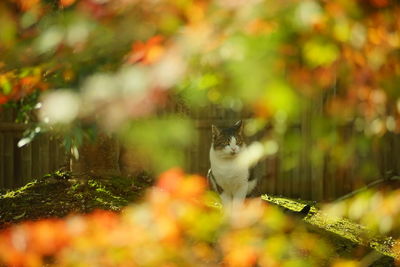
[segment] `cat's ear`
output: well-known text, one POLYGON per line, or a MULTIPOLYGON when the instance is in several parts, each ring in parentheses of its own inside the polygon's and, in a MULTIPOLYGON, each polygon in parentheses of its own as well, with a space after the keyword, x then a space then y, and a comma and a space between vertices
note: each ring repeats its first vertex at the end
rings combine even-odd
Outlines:
POLYGON ((241 134, 243 131, 243 126, 244 128, 243 124, 244 125, 242 120, 240 120, 236 122, 234 126, 237 132, 241 134))
POLYGON ((213 125, 212 126, 212 134, 213 138, 214 138, 220 135, 221 131, 220 130, 217 126, 213 125))

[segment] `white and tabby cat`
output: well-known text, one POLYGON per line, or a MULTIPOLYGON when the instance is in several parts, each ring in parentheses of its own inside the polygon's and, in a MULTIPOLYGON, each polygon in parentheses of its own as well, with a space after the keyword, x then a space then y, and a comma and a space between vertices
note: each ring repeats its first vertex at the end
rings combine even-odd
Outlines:
MULTIPOLYGON (((233 127, 221 128, 212 125, 212 142, 210 150, 210 159, 211 167, 208 172, 207 177, 211 188, 219 194, 225 208, 229 213, 234 215, 238 205, 241 205, 246 196, 252 192, 257 184, 257 180, 253 171, 256 161, 252 160, 251 149, 247 149, 244 139, 243 132, 243 125, 242 121, 238 121, 233 127)), ((303 217, 307 216, 311 209, 311 205, 306 205, 299 211, 295 211, 285 208, 283 209, 286 214, 291 214, 297 216, 303 217)))
POLYGON ((220 195, 222 202, 225 208, 231 211, 234 209, 233 205, 242 203, 246 196, 252 192, 256 185, 257 181, 252 174, 250 166, 244 161, 240 159, 240 155, 246 150, 246 145, 244 141, 243 126, 242 121, 238 121, 233 127, 221 128, 212 125, 212 142, 210 150, 210 160, 211 168, 209 169, 207 177, 212 189, 220 195))

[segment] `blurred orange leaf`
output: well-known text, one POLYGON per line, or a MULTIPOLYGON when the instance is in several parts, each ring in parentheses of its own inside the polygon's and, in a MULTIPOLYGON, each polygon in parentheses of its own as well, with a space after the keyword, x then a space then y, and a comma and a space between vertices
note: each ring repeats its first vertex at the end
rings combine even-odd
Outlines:
POLYGON ((193 175, 186 177, 182 169, 178 168, 174 168, 161 174, 157 186, 160 188, 177 197, 187 199, 199 197, 205 191, 207 184, 204 178, 197 175, 193 175))
POLYGON ((20 6, 22 10, 26 11, 33 8, 41 2, 38 0, 20 0, 18 1, 20 6))
POLYGON ((168 192, 173 194, 177 192, 179 189, 181 185, 184 178, 184 173, 182 169, 178 168, 173 168, 161 174, 158 181, 157 186, 158 187, 168 192))
POLYGON ((67 7, 75 3, 77 1, 75 0, 60 0, 60 6, 65 7, 67 7))
POLYGON ((137 63, 139 62, 145 64, 151 64, 159 60, 164 53, 165 49, 162 44, 164 37, 157 35, 144 42, 140 41, 136 42, 132 45, 132 49, 128 59, 128 63, 137 63))
POLYGON ((26 224, 26 230, 28 234, 28 249, 37 253, 44 255, 50 255, 55 253, 68 244, 70 238, 69 234, 66 230, 66 225, 64 221, 58 220, 51 220, 49 219, 31 223, 26 224))
POLYGON ((243 247, 239 247, 233 250, 229 253, 227 255, 225 259, 227 266, 244 267, 249 266, 253 266, 256 264, 258 256, 257 251, 253 248, 249 246, 245 247, 244 245, 243 247))
POLYGON ((206 186, 207 186, 206 181, 203 177, 196 175, 192 175, 183 180, 181 185, 179 189, 178 195, 183 198, 190 198, 194 197, 195 198, 201 196, 201 194, 205 192, 206 186))

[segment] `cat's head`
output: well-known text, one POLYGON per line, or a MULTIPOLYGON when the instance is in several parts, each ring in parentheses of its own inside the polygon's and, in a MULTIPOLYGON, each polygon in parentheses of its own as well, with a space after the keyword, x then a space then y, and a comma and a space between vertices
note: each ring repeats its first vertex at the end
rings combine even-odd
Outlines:
POLYGON ((226 158, 232 158, 237 156, 242 150, 245 146, 243 132, 243 123, 241 120, 237 122, 231 127, 227 127, 223 128, 212 125, 212 146, 215 152, 220 156, 226 158))

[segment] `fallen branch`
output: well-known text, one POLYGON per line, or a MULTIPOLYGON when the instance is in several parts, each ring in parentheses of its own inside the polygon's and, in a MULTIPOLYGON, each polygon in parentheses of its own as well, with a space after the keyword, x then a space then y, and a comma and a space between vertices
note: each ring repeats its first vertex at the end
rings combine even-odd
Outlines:
POLYGON ((393 176, 391 177, 382 179, 374 181, 363 187, 359 189, 353 191, 333 201, 334 202, 339 202, 351 197, 357 194, 367 190, 384 182, 391 181, 400 181, 400 176, 393 176))

